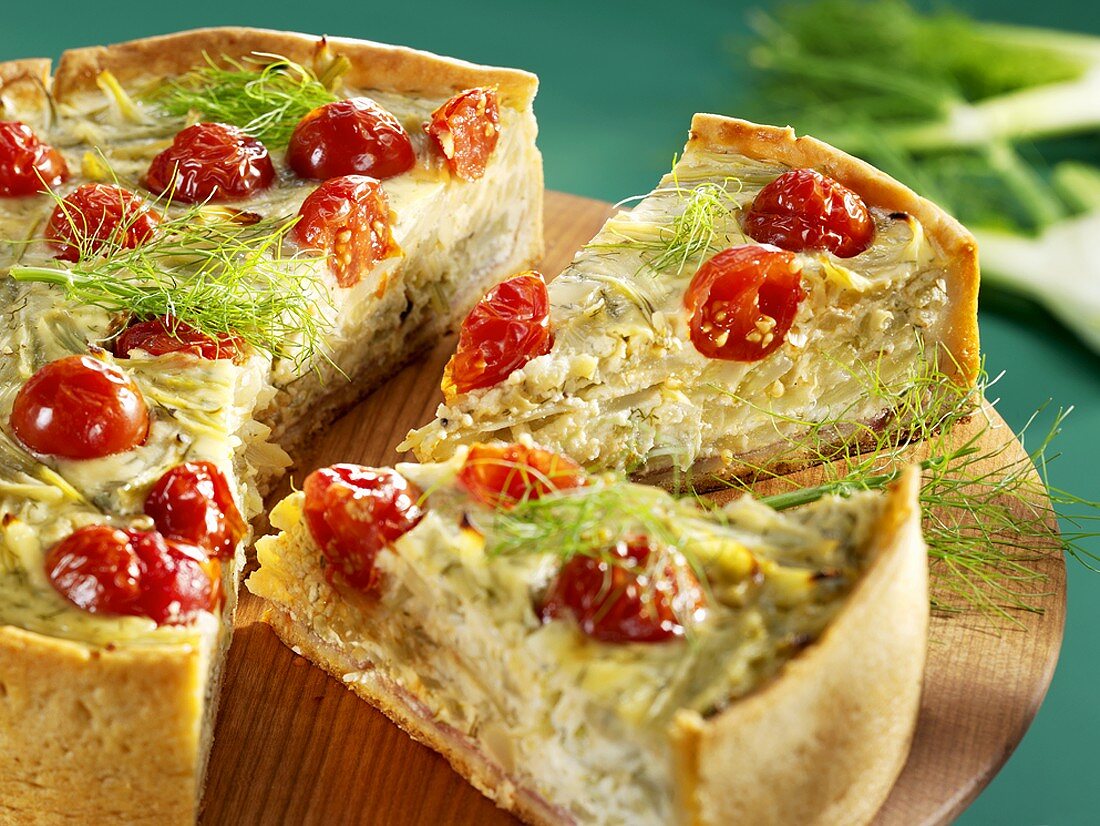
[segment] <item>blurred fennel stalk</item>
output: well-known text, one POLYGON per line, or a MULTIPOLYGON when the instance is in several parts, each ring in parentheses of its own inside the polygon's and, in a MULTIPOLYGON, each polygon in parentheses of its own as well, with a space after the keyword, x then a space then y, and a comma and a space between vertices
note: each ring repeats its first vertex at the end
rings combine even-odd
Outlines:
POLYGON ((1100 238, 1100 168, 1092 163, 1100 159, 1100 37, 1048 30, 978 22, 948 10, 924 15, 902 0, 813 0, 781 7, 774 15, 755 13, 750 20, 755 37, 746 54, 755 74, 747 113, 759 121, 787 123, 864 158, 948 209, 973 231, 979 241, 984 284, 1009 288, 1039 301, 1100 353, 1100 257, 1094 253, 1100 238))

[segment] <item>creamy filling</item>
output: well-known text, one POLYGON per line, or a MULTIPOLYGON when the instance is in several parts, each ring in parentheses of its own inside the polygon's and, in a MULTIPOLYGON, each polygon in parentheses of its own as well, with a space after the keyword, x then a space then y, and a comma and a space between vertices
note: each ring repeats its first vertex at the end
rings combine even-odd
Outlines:
POLYGON ((771 679, 788 659, 817 638, 834 615, 865 564, 864 551, 880 512, 879 496, 823 501, 794 515, 779 514, 748 498, 729 505, 719 521, 650 487, 632 490, 639 504, 665 522, 706 571, 711 590, 705 617, 692 623, 685 638, 659 643, 611 644, 588 638, 572 621, 541 622, 534 606, 561 564, 553 549, 533 547, 518 555, 492 555, 493 519, 454 488, 453 478, 464 451, 455 460, 444 465, 401 465, 398 469, 428 493, 426 518, 377 558, 383 585, 376 597, 359 594, 327 577, 323 559, 301 520, 302 494, 294 494, 273 510, 271 522, 285 533, 258 541, 259 570, 249 578, 248 588, 288 611, 313 634, 363 664, 363 671, 344 674, 345 682, 374 679, 374 668, 424 704, 435 720, 459 730, 518 782, 569 810, 579 822, 665 823, 671 818, 671 777, 667 733, 673 714, 683 707, 710 715, 771 679))
MULTIPOLYGON (((502 108, 500 139, 483 180, 473 184, 452 180, 429 146, 421 125, 445 98, 408 97, 378 90, 345 90, 346 95, 366 94, 394 113, 408 129, 419 159, 415 169, 383 182, 401 255, 379 264, 351 289, 339 288, 322 258, 296 259, 292 266, 310 266, 320 278, 316 304, 330 322, 321 359, 304 364, 295 358, 302 341, 287 341, 288 357, 274 359, 256 352, 242 364, 171 355, 154 358, 138 352, 118 363, 137 382, 153 414, 148 441, 133 451, 96 460, 70 461, 28 454, 4 426, 0 428, 0 623, 93 644, 183 641, 211 633, 216 628, 204 619, 189 627, 160 627, 143 618, 94 616, 72 606, 51 588, 42 565, 47 549, 77 528, 97 522, 150 530, 141 508, 148 489, 168 468, 185 461, 208 460, 218 465, 236 492, 241 510, 249 519, 262 509, 261 491, 290 464, 275 440, 334 387, 362 374, 367 363, 397 362, 409 331, 443 332, 437 317, 462 300, 462 285, 503 265, 516 249, 531 250, 538 229, 523 225, 542 186, 531 158, 536 128, 532 113, 502 108)), ((153 156, 168 146, 183 123, 163 118, 138 102, 142 123, 127 121, 104 95, 91 93, 58 107, 54 122, 45 125, 34 113, 5 113, 33 124, 40 138, 63 152, 73 177, 56 191, 61 198, 89 179, 118 183, 152 200, 140 182, 153 156)), ((17 390, 42 364, 106 341, 123 321, 102 310, 68 302, 58 288, 0 280, 0 298, 8 309, 0 334, 0 422, 7 423, 17 390)), ((54 252, 41 238, 55 201, 46 195, 0 200, 0 268, 5 274, 13 264, 54 265, 54 252)), ((298 179, 286 169, 284 151, 274 150, 271 156, 280 175, 275 185, 255 197, 227 205, 271 218, 292 217, 318 182, 298 179)), ((236 559, 226 563, 223 579, 234 586, 245 554, 243 542, 236 559)), ((177 215, 184 207, 168 206, 177 215)))
POLYGON ((460 445, 495 440, 510 442, 524 436, 596 468, 635 469, 690 468, 699 461, 717 458, 730 465, 734 458, 802 434, 814 423, 873 421, 884 412, 875 390, 899 385, 929 357, 947 301, 943 259, 914 217, 871 208, 876 227, 875 245, 857 257, 840 259, 827 252, 798 254, 806 293, 784 344, 758 363, 708 359, 693 347, 682 297, 700 263, 716 250, 753 241, 742 233, 739 219, 761 188, 787 168, 743 157, 696 152, 685 157, 655 191, 631 210, 618 213, 550 286, 552 351, 531 360, 496 386, 458 396, 439 406, 436 420, 409 435, 401 449, 414 449, 421 461, 445 459, 460 445), (652 267, 654 239, 666 238, 699 187, 719 193, 727 208, 711 215, 714 232, 709 251, 652 267))

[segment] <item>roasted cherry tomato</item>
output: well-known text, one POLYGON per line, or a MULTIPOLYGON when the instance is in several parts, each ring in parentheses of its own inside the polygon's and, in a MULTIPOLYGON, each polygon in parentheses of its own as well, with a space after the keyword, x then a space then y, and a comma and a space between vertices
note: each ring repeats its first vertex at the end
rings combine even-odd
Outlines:
POLYGON ((498 445, 474 444, 470 449, 457 477, 458 482, 476 499, 494 508, 508 509, 523 501, 537 499, 550 492, 578 487, 586 484, 585 474, 581 467, 570 458, 544 449, 520 444, 498 445))
POLYGON ((145 501, 144 512, 151 517, 158 531, 167 537, 203 548, 208 554, 220 559, 227 559, 233 556, 239 541, 246 535, 247 527, 236 505, 225 478, 213 462, 201 461, 177 465, 165 473, 151 489, 145 501))
POLYGON ((369 98, 360 97, 340 100, 320 106, 305 116, 294 129, 287 151, 287 161, 296 174, 304 178, 325 179, 346 175, 366 175, 380 179, 391 178, 415 166, 416 158, 410 137, 396 117, 369 98))
POLYGON ((271 185, 275 178, 275 171, 267 149, 261 142, 234 126, 218 123, 199 123, 187 127, 176 135, 171 146, 160 153, 153 159, 146 174, 145 184, 151 191, 168 196, 175 201, 187 203, 234 200, 247 198, 271 185))
POLYGON ((43 192, 67 180, 69 176, 67 165, 60 153, 51 146, 41 143, 32 130, 22 122, 0 122, 0 197, 24 196, 43 192))
POLYGON ((136 384, 118 367, 91 356, 73 355, 48 363, 35 372, 16 394, 10 420, 12 430, 20 441, 32 451, 72 459, 92 459, 131 450, 145 441, 150 425, 149 410, 136 384))
POLYGON ((58 259, 76 262, 81 254, 94 255, 106 246, 117 248, 134 248, 148 241, 153 235, 161 220, 159 215, 151 210, 141 197, 119 186, 92 183, 81 185, 69 195, 54 209, 46 228, 46 237, 58 251, 58 259))
POLYGON ((207 561, 201 549, 167 539, 158 533, 119 529, 104 525, 93 525, 80 528, 52 548, 46 555, 45 570, 52 585, 61 595, 77 606, 91 613, 147 616, 159 624, 182 624, 192 621, 200 611, 213 609, 217 602, 218 590, 207 571, 207 561))
POLYGON ((860 196, 838 182, 811 169, 796 169, 783 174, 764 187, 756 196, 744 220, 744 230, 753 239, 791 251, 825 249, 842 258, 852 257, 865 251, 872 243, 875 230, 874 221, 860 196))
POLYGON ((515 276, 495 286, 474 307, 463 322, 456 352, 448 365, 444 381, 452 383, 457 392, 465 393, 475 389, 493 386, 533 358, 549 352, 553 342, 549 324, 549 299, 546 286, 539 272, 529 271, 515 276))
POLYGON ((424 515, 418 501, 422 493, 405 478, 390 469, 375 469, 349 464, 339 464, 312 472, 304 482, 304 516, 309 532, 334 570, 352 587, 365 591, 371 590, 377 582, 375 562, 378 553, 416 525, 424 515))
POLYGON ((801 267, 793 253, 767 246, 745 245, 723 250, 704 263, 696 273, 685 295, 685 306, 688 312, 691 340, 698 351, 709 358, 739 361, 757 361, 774 351, 784 342, 805 293, 801 285, 801 267))
POLYGON ((155 357, 171 353, 185 353, 209 360, 226 359, 238 360, 243 356, 246 346, 244 341, 234 336, 225 335, 214 338, 198 331, 185 323, 169 317, 151 319, 134 324, 122 331, 113 344, 116 357, 127 358, 132 350, 140 349, 155 357))
POLYGON ((463 92, 453 97, 433 112, 431 119, 425 126, 426 131, 434 139, 453 174, 467 182, 481 178, 499 138, 499 107, 495 89, 475 88, 463 92))
POLYGON ((700 619, 705 609, 705 598, 697 578, 680 554, 668 552, 662 560, 645 540, 619 541, 602 556, 574 556, 567 561, 552 584, 540 608, 541 617, 546 621, 572 616, 583 632, 596 639, 607 642, 660 642, 684 635, 684 623, 700 619))
POLYGON ((306 198, 299 212, 300 218, 293 228, 294 238, 301 247, 327 252, 330 265, 341 287, 353 287, 375 263, 398 252, 398 248, 391 231, 388 200, 379 180, 367 176, 348 175, 327 180, 306 198))

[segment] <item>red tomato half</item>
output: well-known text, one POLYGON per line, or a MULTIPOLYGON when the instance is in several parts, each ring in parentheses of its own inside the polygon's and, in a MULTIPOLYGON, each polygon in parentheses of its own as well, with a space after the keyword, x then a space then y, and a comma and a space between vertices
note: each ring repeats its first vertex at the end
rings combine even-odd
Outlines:
POLYGON ((360 97, 335 101, 316 108, 301 120, 292 135, 287 149, 287 162, 297 175, 304 178, 325 179, 347 175, 365 175, 380 179, 392 177, 411 169, 415 164, 416 158, 410 137, 396 117, 369 98, 360 97))
POLYGON ((474 444, 470 449, 457 477, 459 483, 476 499, 493 508, 508 509, 523 501, 533 500, 554 491, 579 487, 586 484, 585 474, 582 468, 570 458, 538 447, 530 447, 519 443, 507 445, 474 444))
POLYGON ((152 319, 136 323, 125 329, 114 342, 114 354, 120 358, 128 358, 132 350, 140 349, 155 357, 171 353, 185 353, 209 360, 228 359, 237 360, 243 356, 246 346, 244 341, 234 336, 223 335, 215 339, 172 317, 152 319))
POLYGON ((88 255, 95 255, 105 246, 119 248, 134 248, 148 241, 153 235, 161 220, 160 216, 151 210, 141 197, 119 186, 92 183, 81 185, 69 195, 52 212, 45 233, 46 237, 58 251, 58 259, 76 262, 82 250, 88 255))
POLYGON ((844 258, 855 256, 866 250, 873 241, 875 229, 874 222, 863 200, 850 189, 812 169, 796 169, 780 175, 757 194, 744 220, 744 230, 755 240, 791 251, 824 249, 844 258))
POLYGON ((705 608, 705 598, 697 578, 680 554, 668 553, 665 560, 653 559, 655 552, 644 539, 627 542, 621 541, 607 551, 606 558, 576 555, 567 561, 552 584, 540 608, 541 617, 546 621, 572 616, 586 635, 605 642, 660 642, 683 636, 685 621, 697 619, 705 608))
POLYGON ((553 341, 549 325, 549 298, 545 283, 540 273, 529 271, 515 276, 495 286, 474 307, 463 322, 456 352, 448 365, 445 381, 450 380, 459 394, 495 385, 532 359, 550 351, 553 341))
POLYGON ((275 178, 275 171, 267 149, 261 142, 234 126, 217 123, 199 123, 187 127, 176 135, 172 145, 154 157, 146 174, 145 186, 152 191, 183 203, 236 200, 249 197, 271 185, 275 178))
POLYGON ((490 157, 499 139, 500 128, 499 106, 495 89, 475 88, 456 95, 434 111, 425 128, 437 145, 455 176, 467 181, 479 179, 483 175, 490 157))
POLYGON ((9 423, 17 438, 32 451, 72 459, 92 459, 131 450, 145 441, 150 424, 149 411, 139 389, 129 377, 118 367, 91 356, 73 355, 48 363, 38 370, 16 394, 9 423))
POLYGON ((103 524, 80 528, 52 548, 46 555, 45 570, 52 585, 61 595, 78 607, 91 613, 147 616, 159 625, 189 623, 202 610, 213 610, 218 600, 217 589, 206 569, 206 560, 200 549, 166 539, 158 533, 116 529, 103 524))
POLYGON ((326 252, 332 269, 341 287, 353 287, 375 263, 397 253, 399 249, 391 233, 388 201, 379 180, 366 176, 348 175, 327 180, 306 198, 300 210, 300 218, 293 228, 294 240, 302 247, 326 252))
POLYGON ((247 532, 247 526, 236 505, 225 478, 216 465, 207 461, 180 464, 167 471, 151 489, 144 503, 144 512, 152 518, 158 531, 167 537, 200 547, 210 555, 220 559, 228 559, 234 555, 237 545, 247 532))
POLYGON ((67 165, 60 153, 51 146, 41 143, 32 130, 22 122, 0 122, 0 197, 22 196, 40 193, 67 180, 69 176, 67 165))
POLYGON ((691 340, 698 351, 709 358, 739 361, 756 361, 776 350, 785 340, 805 293, 801 285, 801 267, 793 253, 767 246, 745 245, 723 250, 704 263, 697 272, 686 292, 684 302, 688 312, 691 340))
POLYGON ((349 464, 338 464, 312 472, 304 482, 304 517, 309 532, 334 570, 352 587, 365 591, 371 590, 377 583, 375 560, 378 553, 416 525, 424 515, 418 501, 422 493, 400 474, 388 469, 375 469, 349 464))

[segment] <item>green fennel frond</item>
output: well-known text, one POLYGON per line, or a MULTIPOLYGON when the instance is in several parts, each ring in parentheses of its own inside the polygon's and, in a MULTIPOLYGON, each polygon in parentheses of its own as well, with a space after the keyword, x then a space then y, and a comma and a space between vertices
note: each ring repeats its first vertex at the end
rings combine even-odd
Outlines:
POLYGON ((178 78, 167 80, 146 98, 168 115, 183 118, 193 113, 205 120, 227 123, 238 127, 273 148, 286 146, 297 123, 313 109, 337 99, 336 95, 309 69, 283 56, 263 53, 255 53, 241 61, 223 57, 219 64, 206 55, 206 64, 178 78))
MULTIPOLYGON (((33 266, 18 264, 9 273, 17 281, 58 285, 70 300, 139 319, 171 316, 212 337, 234 335, 258 350, 294 360, 298 366, 326 358, 325 335, 331 326, 331 294, 309 259, 285 251, 285 238, 297 219, 285 217, 265 218, 210 204, 195 204, 171 217, 165 217, 150 240, 133 247, 125 246, 126 222, 108 239, 97 239, 57 193, 51 195, 69 222, 80 251, 76 263, 59 261, 33 266)), ((138 220, 137 211, 126 220, 138 220)), ((168 210, 169 203, 156 206, 168 210)))

